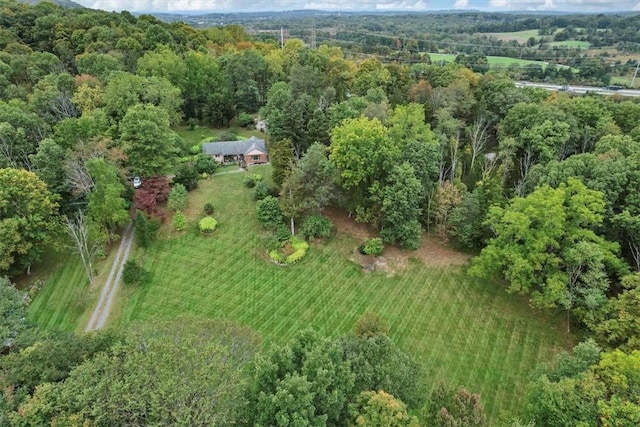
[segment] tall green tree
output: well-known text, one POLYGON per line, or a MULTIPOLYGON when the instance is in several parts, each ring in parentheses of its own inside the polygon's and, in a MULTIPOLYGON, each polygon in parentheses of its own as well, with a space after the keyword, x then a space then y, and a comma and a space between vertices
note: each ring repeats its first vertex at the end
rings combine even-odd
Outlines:
POLYGON ((93 183, 93 187, 91 191, 88 195, 88 203, 87 208, 89 219, 110 236, 114 233, 117 227, 124 225, 128 221, 127 202, 123 197, 125 188, 120 179, 116 166, 101 157, 97 157, 87 161, 87 169, 93 183))
POLYGON ((20 408, 12 417, 16 425, 40 425, 77 422, 95 425, 232 425, 237 422, 239 411, 243 404, 242 393, 247 383, 243 368, 257 349, 258 339, 249 329, 228 322, 191 319, 179 319, 135 326, 122 341, 75 368, 64 383, 55 384, 45 383, 38 388, 31 399, 20 408))
POLYGON ((385 179, 400 154, 399 146, 389 137, 387 128, 377 119, 358 118, 344 120, 341 125, 334 128, 331 135, 330 158, 335 164, 341 175, 343 188, 351 193, 354 206, 352 208, 356 210, 359 220, 366 222, 377 222, 379 215, 379 207, 375 207, 370 199, 372 194, 371 190, 374 185, 378 186, 383 185, 385 179))
POLYGON ((424 193, 422 185, 415 175, 414 169, 406 162, 400 165, 394 166, 386 180, 386 185, 380 189, 382 225, 381 236, 386 243, 398 243, 401 247, 414 250, 420 246, 421 232, 421 226, 419 221, 421 214, 420 199, 424 193))
POLYGON ((335 167, 327 157, 327 148, 319 142, 311 146, 303 157, 289 174, 283 184, 280 199, 281 208, 284 215, 296 220, 306 213, 318 213, 335 198, 337 185, 336 181, 337 173, 335 167))
POLYGON ((46 244, 52 241, 57 230, 57 205, 54 201, 46 185, 35 173, 11 168, 0 169, 0 271, 8 272, 13 269, 30 271, 30 266, 38 260, 46 244))
POLYGON ((161 108, 151 105, 138 105, 129 108, 120 125, 121 133, 121 139, 123 150, 128 155, 128 165, 131 172, 138 175, 147 177, 164 174, 170 171, 177 159, 178 149, 178 135, 170 129, 169 117, 166 111, 161 108))
POLYGON ((533 306, 545 308, 561 307, 585 316, 589 311, 598 309, 606 300, 605 296, 610 284, 609 278, 624 274, 626 267, 618 258, 619 246, 597 235, 593 230, 603 223, 604 204, 602 193, 588 189, 579 180, 569 179, 566 184, 561 184, 556 190, 544 185, 526 197, 515 197, 506 208, 494 206, 489 211, 487 223, 496 235, 474 260, 471 270, 472 274, 488 277, 498 275, 508 282, 508 291, 528 295, 533 306))

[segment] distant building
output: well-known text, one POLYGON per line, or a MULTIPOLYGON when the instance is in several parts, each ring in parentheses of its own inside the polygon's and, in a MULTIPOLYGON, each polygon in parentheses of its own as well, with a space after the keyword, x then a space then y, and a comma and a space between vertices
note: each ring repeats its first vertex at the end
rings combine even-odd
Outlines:
POLYGON ((268 162, 268 156, 264 139, 259 139, 252 136, 251 138, 244 140, 203 143, 202 148, 203 154, 213 157, 217 161, 223 164, 230 163, 244 163, 248 165, 266 163, 268 162))

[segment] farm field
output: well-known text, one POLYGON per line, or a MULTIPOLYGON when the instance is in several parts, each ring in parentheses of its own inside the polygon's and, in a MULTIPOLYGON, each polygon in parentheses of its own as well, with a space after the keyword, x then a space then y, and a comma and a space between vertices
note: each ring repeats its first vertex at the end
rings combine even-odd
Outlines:
POLYGON ((590 43, 586 41, 569 40, 565 41, 550 42, 547 44, 553 47, 560 47, 584 49, 589 49, 591 45, 590 43))
MULTIPOLYGON (((512 64, 516 64, 522 66, 532 64, 536 64, 540 65, 544 68, 549 64, 545 62, 523 59, 500 56, 487 56, 487 60, 491 68, 492 67, 507 67, 512 64)), ((456 55, 452 54, 429 53, 430 60, 435 63, 439 61, 451 62, 455 61, 456 55)))
MULTIPOLYGON (((294 266, 279 267, 267 261, 265 238, 254 218, 255 205, 250 190, 242 185, 243 173, 232 173, 213 177, 201 182, 200 188, 191 194, 185 212, 190 221, 186 231, 178 233, 165 226, 159 239, 145 252, 139 249, 133 256, 151 272, 151 282, 127 291, 128 299, 122 298, 116 312, 122 313, 121 323, 182 315, 194 315, 229 318, 250 326, 261 334, 265 344, 285 341, 302 328, 312 327, 324 334, 335 335, 348 332, 357 318, 369 310, 378 313, 390 325, 392 339, 424 366, 424 382, 434 386, 441 377, 453 384, 464 384, 472 391, 481 394, 490 418, 497 422, 506 411, 519 412, 528 373, 539 363, 549 361, 556 352, 571 347, 571 340, 563 332, 563 324, 529 308, 525 302, 506 294, 500 286, 467 278, 462 267, 427 266, 410 254, 390 265, 396 272, 391 276, 381 273, 364 274, 349 258, 360 241, 347 233, 339 234, 322 243, 313 243, 306 258, 294 266), (203 236, 195 229, 205 201, 213 201, 219 227, 212 236, 203 236)), ((269 166, 254 169, 259 173, 267 175, 269 166)))
MULTIPOLYGON (((514 40, 520 43, 526 43, 529 38, 533 37, 538 38, 540 37, 538 29, 533 29, 529 30, 526 30, 514 32, 508 32, 486 33, 478 33, 488 37, 492 37, 500 40, 507 41, 514 40)), ((556 33, 562 31, 562 27, 556 30, 556 33)))

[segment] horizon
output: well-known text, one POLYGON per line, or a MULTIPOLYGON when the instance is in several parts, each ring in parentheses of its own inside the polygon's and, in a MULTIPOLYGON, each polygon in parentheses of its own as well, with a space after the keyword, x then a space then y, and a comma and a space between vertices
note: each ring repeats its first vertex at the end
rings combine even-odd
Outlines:
POLYGON ((640 0, 463 0, 390 0, 380 1, 364 0, 351 7, 340 0, 163 0, 75 0, 76 3, 88 8, 119 12, 125 10, 137 13, 167 13, 192 15, 214 13, 226 14, 237 13, 269 13, 299 11, 314 11, 332 13, 354 13, 365 12, 386 13, 401 12, 405 13, 452 12, 474 12, 495 13, 499 12, 544 13, 577 13, 581 14, 604 13, 627 13, 640 11, 640 0))

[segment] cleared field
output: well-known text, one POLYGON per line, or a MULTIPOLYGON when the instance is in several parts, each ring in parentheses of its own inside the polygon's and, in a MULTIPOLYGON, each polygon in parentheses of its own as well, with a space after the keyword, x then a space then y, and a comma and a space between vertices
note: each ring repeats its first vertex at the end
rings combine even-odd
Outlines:
POLYGON ((568 40, 566 41, 549 42, 548 44, 553 47, 563 47, 577 49, 589 49, 591 45, 589 42, 585 41, 568 40))
MULTIPOLYGON (((520 66, 524 66, 532 64, 536 64, 545 67, 549 64, 545 62, 523 59, 500 56, 487 56, 487 60, 491 68, 492 67, 500 68, 507 67, 512 64, 516 64, 520 66)), ((449 62, 455 61, 456 55, 453 54, 427 53, 434 64, 440 61, 449 62)))
POLYGON ((525 43, 529 38, 533 37, 537 38, 540 37, 539 34, 538 29, 534 29, 530 30, 527 30, 515 32, 484 33, 479 33, 486 36, 495 38, 499 40, 507 41, 514 40, 520 43, 525 43))
MULTIPOLYGON (((532 37, 538 39, 542 37, 548 38, 552 37, 550 35, 542 36, 539 35, 539 29, 532 29, 530 30, 526 30, 514 32, 506 32, 484 33, 478 33, 478 35, 483 35, 488 37, 492 37, 499 40, 506 41, 514 40, 520 43, 525 43, 532 37)), ((564 28, 557 28, 554 34, 561 32, 564 28)))
MULTIPOLYGON (((323 243, 312 243, 308 256, 295 266, 279 267, 267 261, 264 239, 254 216, 255 205, 250 191, 241 185, 243 173, 232 173, 213 177, 201 183, 200 188, 190 195, 186 213, 190 222, 188 229, 181 233, 170 231, 168 225, 162 232, 163 236, 145 252, 139 250, 135 255, 153 275, 151 281, 133 291, 122 309, 122 322, 187 314, 229 318, 250 326, 262 334, 265 344, 284 341, 303 328, 312 327, 329 336, 348 332, 357 318, 367 311, 378 312, 390 326, 392 338, 423 365, 425 384, 434 385, 440 377, 454 384, 462 384, 481 394, 492 421, 499 420, 504 411, 518 412, 528 374, 538 363, 550 360, 555 353, 570 346, 570 340, 562 331, 562 323, 530 309, 526 303, 506 294, 499 285, 468 279, 461 267, 436 268, 428 267, 408 254, 399 272, 391 277, 380 273, 365 274, 348 258, 359 241, 347 234, 338 235, 323 243), (195 228, 205 201, 214 201, 219 228, 212 236, 200 235, 195 228)), ((268 167, 260 167, 258 172, 268 175, 268 167)))

